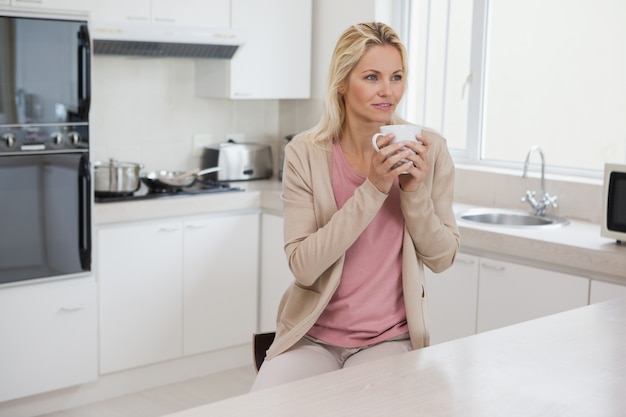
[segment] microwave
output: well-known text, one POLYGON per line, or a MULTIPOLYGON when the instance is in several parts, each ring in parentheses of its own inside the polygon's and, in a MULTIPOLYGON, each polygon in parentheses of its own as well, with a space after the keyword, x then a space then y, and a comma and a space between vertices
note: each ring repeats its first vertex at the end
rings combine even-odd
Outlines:
POLYGON ((601 230, 601 235, 610 238, 615 239, 620 243, 626 240, 626 165, 620 164, 610 164, 606 163, 604 171, 603 196, 603 204, 601 230))

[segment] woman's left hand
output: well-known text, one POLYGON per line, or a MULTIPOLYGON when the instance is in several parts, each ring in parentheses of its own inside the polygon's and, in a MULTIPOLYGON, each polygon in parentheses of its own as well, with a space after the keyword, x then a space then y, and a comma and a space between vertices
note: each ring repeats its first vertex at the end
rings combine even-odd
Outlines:
POLYGON ((415 142, 406 142, 404 146, 416 152, 404 157, 410 162, 404 164, 404 168, 407 173, 399 175, 399 183, 402 190, 407 192, 416 191, 425 179, 430 169, 429 161, 427 156, 427 152, 430 145, 430 142, 428 138, 424 136, 416 136, 421 143, 415 142))

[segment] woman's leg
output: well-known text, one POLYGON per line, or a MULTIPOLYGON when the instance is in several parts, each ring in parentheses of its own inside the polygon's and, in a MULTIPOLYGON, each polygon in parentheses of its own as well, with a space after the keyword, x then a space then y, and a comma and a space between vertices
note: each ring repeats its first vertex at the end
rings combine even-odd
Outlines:
POLYGON ((267 388, 301 379, 335 370, 340 369, 342 364, 334 352, 326 346, 314 342, 304 338, 287 351, 270 360, 264 361, 251 388, 251 392, 267 388))
POLYGON ((378 343, 372 346, 363 349, 354 354, 347 359, 344 364, 344 368, 357 365, 366 362, 406 352, 413 350, 410 340, 392 340, 378 343))

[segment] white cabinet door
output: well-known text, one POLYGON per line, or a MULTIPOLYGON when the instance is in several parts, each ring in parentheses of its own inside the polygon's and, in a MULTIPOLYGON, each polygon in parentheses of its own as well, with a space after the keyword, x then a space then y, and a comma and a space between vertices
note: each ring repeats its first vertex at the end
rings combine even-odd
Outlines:
POLYGON ((590 289, 590 304, 596 303, 598 302, 607 301, 612 299, 626 297, 626 286, 622 285, 599 281, 593 280, 592 279, 590 289))
MULTIPOLYGON (((230 0, 107 0, 107 1, 95 1, 92 10, 92 19, 98 21, 127 22, 138 22, 184 26, 219 28, 228 28, 230 24, 230 0)), ((76 0, 62 0, 66 1, 78 1, 76 0)))
POLYGON ((258 272, 259 213, 219 216, 185 222, 184 257, 184 353, 188 355, 249 343, 256 328, 258 272))
POLYGON ((311 74, 312 0, 232 0, 231 19, 231 28, 246 31, 246 43, 238 49, 232 60, 200 60, 196 62, 196 92, 198 96, 241 99, 301 99, 310 97, 311 74))
POLYGON ((140 22, 149 23, 151 18, 150 9, 151 0, 97 0, 93 2, 92 11, 92 20, 97 21, 130 22, 140 22))
POLYGON ((431 344, 439 343, 475 334, 476 330, 476 320, 479 264, 480 258, 473 256, 459 253, 453 266, 444 272, 436 274, 426 268, 426 286, 429 314, 429 325, 431 344))
POLYGON ((283 246, 284 239, 283 234, 283 217, 271 214, 263 214, 262 219, 262 237, 260 250, 261 254, 261 272, 259 322, 258 330, 262 332, 275 331, 276 327, 276 319, 278 307, 283 294, 287 288, 293 281, 293 277, 289 268, 283 246))
POLYGON ((92 7, 92 3, 98 3, 94 0, 11 0, 9 1, 0 1, 0 4, 10 4, 15 7, 24 8, 32 8, 54 10, 79 11, 86 12, 90 11, 92 7))
POLYGON ((183 265, 182 222, 156 222, 130 226, 101 228, 98 232, 97 276, 100 290, 100 373, 107 373, 175 358, 182 355, 182 272, 183 265))
POLYGON ((481 332, 525 321, 587 305, 588 301, 589 279, 561 273, 505 262, 482 258, 480 265, 479 292, 478 304, 477 331, 481 332))
POLYGON ((212 28, 228 28, 230 25, 230 0, 152 0, 152 22, 159 23, 183 26, 207 27, 212 28))
POLYGON ((84 383, 97 379, 97 313, 96 286, 92 277, 81 278, 2 289, 0 295, 0 402, 84 383))

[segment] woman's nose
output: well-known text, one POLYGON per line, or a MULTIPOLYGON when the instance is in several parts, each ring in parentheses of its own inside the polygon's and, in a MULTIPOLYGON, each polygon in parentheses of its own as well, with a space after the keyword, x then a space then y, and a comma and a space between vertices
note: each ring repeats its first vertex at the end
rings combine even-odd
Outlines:
POLYGON ((391 92, 391 83, 388 81, 382 81, 379 86, 379 90, 378 94, 381 96, 388 96, 391 92))

